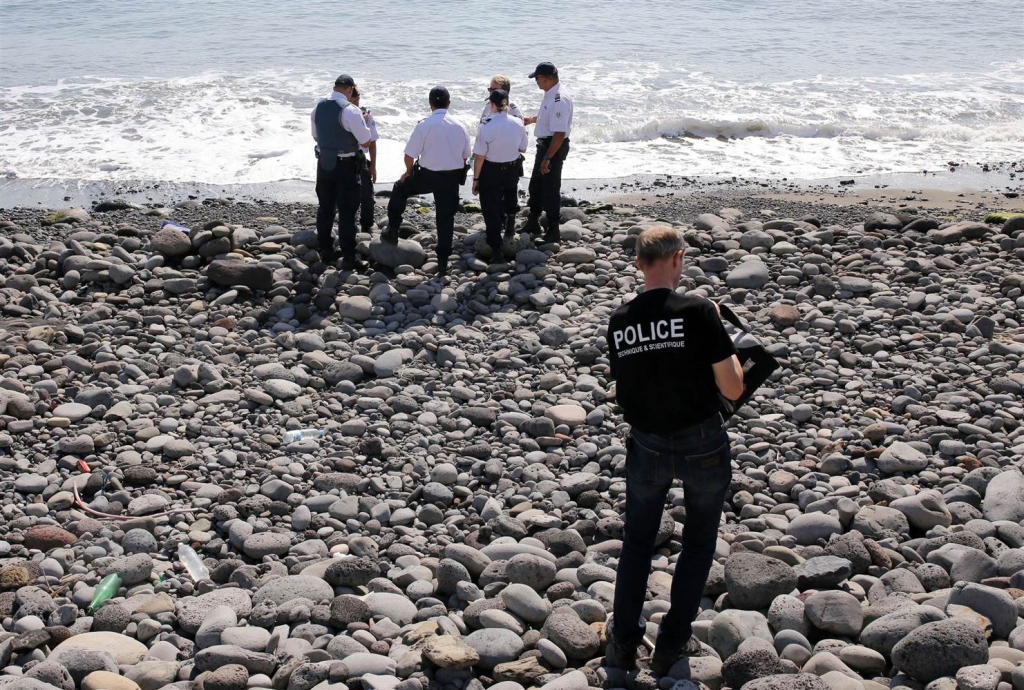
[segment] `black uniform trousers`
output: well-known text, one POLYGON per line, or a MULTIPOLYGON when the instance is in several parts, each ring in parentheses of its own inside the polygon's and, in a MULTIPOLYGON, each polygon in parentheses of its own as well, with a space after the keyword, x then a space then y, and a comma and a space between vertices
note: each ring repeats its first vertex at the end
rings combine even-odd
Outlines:
POLYGON ((328 171, 318 164, 317 169, 316 192, 319 203, 317 215, 317 233, 321 250, 332 247, 332 231, 336 213, 338 217, 339 243, 343 258, 354 259, 356 254, 356 213, 360 203, 360 165, 357 157, 339 158, 333 170, 328 171))
POLYGON ((529 194, 528 205, 530 218, 537 221, 543 211, 548 217, 548 234, 557 236, 560 220, 560 188, 563 163, 569 152, 569 140, 565 139, 553 158, 549 162, 549 172, 542 175, 541 168, 550 144, 550 138, 537 139, 537 147, 534 165, 529 185, 529 194))
POLYGON ((481 207, 485 222, 487 244, 494 249, 501 247, 503 232, 514 220, 519 209, 518 200, 518 187, 520 164, 518 160, 506 163, 500 163, 485 161, 482 166, 478 189, 481 207))
POLYGON ((452 251, 454 228, 454 219, 459 203, 459 192, 463 170, 459 169, 442 171, 435 171, 424 168, 418 168, 403 182, 398 180, 394 185, 388 205, 388 235, 396 240, 408 198, 432 192, 435 202, 437 235, 438 239, 437 254, 439 261, 446 262, 452 251))
POLYGON ((370 232, 374 222, 375 199, 374 194, 374 186, 368 166, 364 166, 361 175, 360 212, 360 226, 363 232, 368 233, 370 232))

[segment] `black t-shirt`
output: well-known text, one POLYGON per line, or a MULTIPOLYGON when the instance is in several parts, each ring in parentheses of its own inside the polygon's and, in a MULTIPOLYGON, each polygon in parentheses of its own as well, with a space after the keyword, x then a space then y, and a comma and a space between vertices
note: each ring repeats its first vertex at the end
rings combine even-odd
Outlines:
POLYGON ((616 381, 616 398, 624 413, 625 421, 643 432, 669 433, 696 424, 712 416, 721 409, 712 366, 737 352, 713 304, 705 298, 684 296, 664 288, 644 292, 615 311, 610 319, 608 336, 611 375, 616 381))

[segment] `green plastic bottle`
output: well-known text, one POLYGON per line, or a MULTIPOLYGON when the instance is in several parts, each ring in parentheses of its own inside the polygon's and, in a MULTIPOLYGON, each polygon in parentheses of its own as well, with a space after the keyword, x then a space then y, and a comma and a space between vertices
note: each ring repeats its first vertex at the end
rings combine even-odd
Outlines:
POLYGON ((122 583, 120 575, 113 573, 104 578, 96 588, 92 599, 87 609, 87 613, 92 614, 107 600, 116 594, 122 583))

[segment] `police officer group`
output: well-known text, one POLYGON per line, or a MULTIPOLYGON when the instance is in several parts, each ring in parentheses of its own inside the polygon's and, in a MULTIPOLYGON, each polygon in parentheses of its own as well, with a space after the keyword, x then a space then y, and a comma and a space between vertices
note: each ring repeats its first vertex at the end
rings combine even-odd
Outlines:
MULTIPOLYGON (((380 240, 397 244, 408 197, 432 192, 436 211, 438 276, 446 276, 453 245, 454 217, 459 207, 459 188, 465 181, 473 157, 473 193, 479 196, 492 263, 505 263, 502 240, 516 235, 515 219, 519 210, 518 184, 529 143, 526 126, 535 125, 536 147, 535 162, 529 184, 528 217, 520 231, 539 236, 541 213, 546 214, 547 228, 542 241, 547 244, 559 242, 560 191, 562 167, 568 153, 573 114, 572 100, 559 81, 557 67, 544 61, 528 76, 545 92, 537 116, 527 117, 509 100, 510 80, 502 75, 492 77, 476 140, 472 145, 466 129, 449 114, 450 94, 443 86, 433 87, 428 96, 431 115, 417 123, 404 150, 405 171, 393 187, 387 209, 388 224, 380 240)), ((342 270, 360 270, 365 267, 356 257, 357 212, 362 232, 369 233, 374 222, 373 184, 376 180, 376 126, 370 111, 360 107, 360 93, 353 77, 343 74, 336 79, 332 93, 316 105, 311 114, 312 134, 316 144, 317 167, 316 192, 319 204, 316 225, 321 259, 332 264, 340 257, 342 270), (338 246, 333 243, 332 232, 336 215, 338 219, 338 246)))

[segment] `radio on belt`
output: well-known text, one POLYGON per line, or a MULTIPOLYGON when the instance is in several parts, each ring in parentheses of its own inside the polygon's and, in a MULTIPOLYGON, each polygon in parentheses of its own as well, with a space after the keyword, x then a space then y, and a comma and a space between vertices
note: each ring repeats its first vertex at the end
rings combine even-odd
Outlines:
POLYGON ((777 360, 766 350, 764 346, 750 331, 749 327, 726 305, 718 305, 723 320, 734 327, 735 331, 732 337, 741 366, 744 370, 743 381, 744 386, 742 394, 738 400, 732 402, 720 395, 724 413, 727 418, 735 415, 736 411, 751 399, 758 390, 780 366, 777 360))

